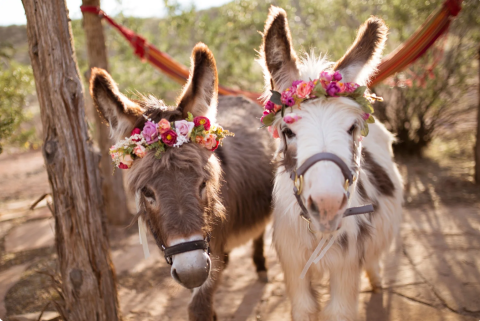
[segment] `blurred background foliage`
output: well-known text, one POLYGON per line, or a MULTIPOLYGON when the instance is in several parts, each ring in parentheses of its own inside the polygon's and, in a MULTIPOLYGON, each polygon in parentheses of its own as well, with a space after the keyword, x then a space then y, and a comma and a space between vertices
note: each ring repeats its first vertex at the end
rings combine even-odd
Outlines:
MULTIPOLYGON (((286 0, 270 1, 236 0, 219 7, 198 11, 194 5, 184 7, 174 0, 163 0, 168 11, 163 19, 144 19, 127 17, 122 14, 114 17, 118 22, 143 36, 150 42, 184 65, 188 66, 192 48, 198 42, 205 42, 215 54, 221 85, 259 92, 264 88, 261 67, 254 61, 262 39, 261 33, 271 3, 287 10, 295 48, 300 53, 314 49, 316 54, 325 53, 333 62, 341 57, 354 40, 357 28, 371 15, 377 15, 385 20, 390 29, 386 55, 402 43, 436 10, 442 6, 443 0, 415 0, 406 2, 401 0, 306 0, 302 1, 286 0)), ((453 23, 447 36, 440 40, 428 54, 402 73, 373 89, 386 98, 385 104, 377 106, 377 115, 391 131, 398 135, 397 151, 419 155, 437 137, 454 133, 472 132, 475 125, 473 116, 478 84, 478 62, 476 54, 480 40, 480 0, 466 0, 458 17, 453 23)), ((147 63, 140 62, 129 45, 117 31, 105 24, 110 73, 123 91, 133 96, 136 91, 152 94, 172 104, 182 87, 147 63)), ((74 19, 72 26, 78 63, 81 73, 86 80, 89 75, 82 21, 74 19)), ((25 81, 22 93, 31 91, 31 81, 25 81)), ((17 123, 21 123, 24 116, 19 112, 17 123)))
POLYGON ((36 141, 35 134, 35 130, 29 126, 28 121, 32 118, 31 114, 28 110, 28 105, 27 96, 32 94, 34 87, 34 83, 32 70, 30 66, 21 64, 11 59, 15 49, 11 45, 1 44, 0 47, 0 154, 3 150, 3 144, 12 144, 26 147, 30 147, 30 142, 36 141))

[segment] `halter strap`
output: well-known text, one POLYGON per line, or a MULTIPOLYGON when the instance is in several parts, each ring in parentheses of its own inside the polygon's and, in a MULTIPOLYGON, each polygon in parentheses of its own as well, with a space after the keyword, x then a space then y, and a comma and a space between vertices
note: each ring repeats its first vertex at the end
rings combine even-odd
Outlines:
MULTIPOLYGON (((146 220, 158 247, 164 252, 164 256, 166 261, 169 265, 173 265, 172 256, 179 254, 196 250, 202 250, 206 251, 208 256, 210 253, 210 245, 209 247, 210 239, 210 234, 208 233, 204 240, 198 240, 180 243, 170 247, 166 247, 161 239, 153 231, 150 220, 146 220)), ((140 203, 141 209, 145 214, 146 211, 145 206, 143 202, 140 203)), ((142 223, 141 223, 139 219, 139 228, 142 223)), ((142 236, 142 232, 140 229, 140 233, 142 236)), ((142 241, 146 242, 146 238, 142 241)), ((149 256, 145 255, 146 259, 149 256)), ((147 231, 143 231, 144 234, 147 231)), ((141 244, 143 245, 141 238, 141 244)))
POLYGON ((348 180, 350 186, 353 182, 353 175, 349 168, 341 158, 334 154, 326 152, 322 152, 314 155, 309 158, 294 172, 292 172, 291 177, 296 174, 299 175, 304 175, 307 170, 312 166, 318 162, 325 160, 330 161, 336 164, 341 170, 346 180, 348 180))
MULTIPOLYGON (((347 188, 352 185, 355 178, 347 165, 341 158, 334 154, 326 152, 321 152, 310 157, 297 169, 290 174, 290 177, 294 183, 293 191, 297 201, 301 209, 300 215, 310 223, 310 219, 308 216, 308 211, 303 202, 301 195, 303 187, 303 176, 309 168, 318 162, 323 161, 330 161, 336 164, 340 169, 345 179, 345 187, 348 199, 350 195, 347 188)), ((343 217, 354 215, 369 213, 375 211, 372 204, 362 206, 349 208, 344 212, 343 217)))
POLYGON ((172 256, 183 253, 198 250, 205 250, 209 255, 209 241, 210 239, 208 235, 205 240, 198 240, 187 242, 182 243, 174 245, 175 246, 166 247, 162 245, 162 249, 164 252, 164 256, 168 264, 172 265, 172 256))

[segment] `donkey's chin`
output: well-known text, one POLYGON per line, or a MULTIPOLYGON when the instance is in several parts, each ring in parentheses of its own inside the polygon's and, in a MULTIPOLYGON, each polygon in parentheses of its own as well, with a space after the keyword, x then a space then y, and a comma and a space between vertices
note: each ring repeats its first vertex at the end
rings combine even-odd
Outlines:
POLYGON ((341 229, 342 225, 342 215, 337 215, 335 218, 327 222, 316 220, 318 219, 313 219, 313 225, 316 230, 323 234, 329 234, 334 233, 341 229))
POLYGON ((171 275, 173 279, 186 288, 191 289, 199 287, 206 281, 209 275, 211 267, 211 261, 209 255, 202 250, 197 250, 176 255, 173 257, 173 261, 171 269, 171 275))

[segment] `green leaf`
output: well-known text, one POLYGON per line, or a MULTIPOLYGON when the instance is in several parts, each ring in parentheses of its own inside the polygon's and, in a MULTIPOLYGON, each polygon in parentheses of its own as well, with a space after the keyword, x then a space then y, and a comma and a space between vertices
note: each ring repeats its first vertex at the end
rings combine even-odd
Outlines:
POLYGON ((352 97, 356 98, 359 97, 363 97, 364 94, 367 89, 367 86, 362 86, 358 87, 352 94, 352 97))
POLYGON ((374 110, 371 104, 365 97, 362 96, 355 99, 357 103, 358 103, 361 105, 362 109, 365 113, 372 114, 374 113, 374 110))
POLYGON ((369 128, 367 123, 365 123, 364 126, 361 131, 361 135, 365 137, 367 136, 369 132, 369 128))
POLYGON ((282 117, 284 117, 285 113, 286 105, 282 105, 281 114, 282 117))
POLYGON ((326 91, 323 87, 321 83, 319 82, 312 91, 314 95, 318 97, 322 96, 326 96, 327 95, 326 91))
POLYGON ((282 105, 281 96, 281 94, 279 92, 271 90, 272 94, 270 98, 270 101, 277 105, 282 105))
POLYGON ((366 123, 375 123, 375 120, 373 116, 371 114, 368 119, 367 118, 366 123))
POLYGON ((188 116, 186 120, 189 122, 193 122, 193 117, 194 119, 193 115, 189 112, 187 112, 187 114, 188 116))
POLYGON ((275 113, 271 113, 263 117, 262 122, 265 126, 269 126, 272 125, 275 119, 275 113))

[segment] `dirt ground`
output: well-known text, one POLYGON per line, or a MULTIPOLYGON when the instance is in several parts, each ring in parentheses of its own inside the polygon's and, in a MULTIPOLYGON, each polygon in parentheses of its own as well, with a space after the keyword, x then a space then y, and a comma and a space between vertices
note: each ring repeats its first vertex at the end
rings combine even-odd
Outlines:
MULTIPOLYGON (((362 285, 359 304, 360 320, 480 320, 480 189, 471 182, 471 164, 464 158, 428 156, 431 158, 398 160, 405 180, 405 209, 401 232, 393 247, 383 260, 383 293, 371 293, 366 277, 362 276, 362 285)), ((50 191, 41 151, 0 156, 0 320, 36 320, 35 312, 39 312, 48 304, 46 311, 55 311, 52 301, 60 298, 54 287, 56 260, 53 229, 54 222, 47 205, 48 197, 37 205, 36 209, 29 210, 30 205, 40 196, 50 191)), ((152 256, 144 260, 136 228, 109 227, 111 253, 117 273, 120 303, 125 320, 132 321, 167 320, 187 320, 186 307, 190 298, 190 292, 176 284, 169 275, 169 268, 152 239, 149 243, 152 256)), ((285 293, 282 271, 271 243, 271 228, 266 235, 266 251, 268 263, 268 283, 258 282, 251 258, 251 244, 246 245, 233 251, 221 285, 215 297, 215 307, 220 320, 250 321, 257 320, 289 320, 290 303, 285 293)), ((317 280, 322 307, 328 300, 328 280, 317 280)), ((51 314, 44 320, 53 320, 56 314, 51 314)))

